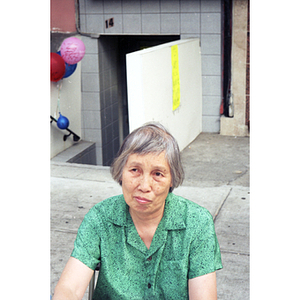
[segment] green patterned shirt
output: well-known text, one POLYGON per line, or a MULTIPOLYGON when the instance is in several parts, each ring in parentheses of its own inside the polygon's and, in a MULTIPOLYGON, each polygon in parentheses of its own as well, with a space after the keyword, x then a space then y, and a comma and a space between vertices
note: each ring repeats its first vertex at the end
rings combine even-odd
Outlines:
POLYGON ((188 279, 200 276, 222 268, 221 258, 219 246, 216 236, 212 217, 208 210, 193 202, 170 193, 167 195, 163 218, 158 226, 149 249, 145 245, 138 234, 130 215, 129 208, 124 199, 123 195, 112 197, 97 204, 87 213, 79 228, 71 256, 76 258, 92 269, 96 269, 97 263, 101 263, 98 279, 94 294, 93 299, 115 299, 119 300, 148 299, 188 299, 188 279))

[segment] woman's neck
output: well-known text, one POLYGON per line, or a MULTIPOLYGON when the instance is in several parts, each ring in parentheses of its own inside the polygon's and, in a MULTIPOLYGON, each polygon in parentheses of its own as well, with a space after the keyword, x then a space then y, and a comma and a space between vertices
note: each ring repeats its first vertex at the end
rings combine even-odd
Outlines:
POLYGON ((134 211, 129 208, 129 212, 133 220, 140 225, 149 226, 147 225, 156 224, 158 225, 161 220, 163 216, 164 210, 164 208, 154 213, 149 214, 145 213, 142 213, 134 211))
POLYGON ((149 249, 156 230, 163 216, 164 210, 164 209, 155 213, 149 214, 151 215, 145 214, 141 214, 130 210, 130 208, 129 207, 129 212, 138 233, 148 249, 149 249))

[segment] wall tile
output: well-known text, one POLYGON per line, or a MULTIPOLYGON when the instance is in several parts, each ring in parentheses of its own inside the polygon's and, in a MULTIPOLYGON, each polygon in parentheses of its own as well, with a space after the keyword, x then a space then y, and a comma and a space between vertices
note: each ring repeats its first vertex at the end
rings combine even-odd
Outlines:
POLYGON ((85 140, 88 141, 94 142, 96 143, 96 147, 100 147, 102 142, 101 135, 101 130, 99 129, 85 129, 85 140))
POLYGON ((124 27, 123 31, 124 33, 139 34, 142 32, 141 23, 141 15, 139 14, 124 14, 123 17, 123 27, 124 27))
POLYGON ((82 76, 82 91, 85 92, 99 92, 99 74, 97 73, 92 74, 88 73, 83 73, 82 76))
POLYGON ((112 112, 112 118, 113 122, 114 122, 118 121, 119 117, 119 113, 118 108, 119 105, 118 102, 114 102, 116 103, 113 103, 112 112))
POLYGON ((103 122, 102 121, 103 127, 105 127, 111 124, 112 122, 112 107, 110 106, 106 108, 102 111, 101 112, 101 119, 103 122))
POLYGON ((105 41, 104 43, 103 38, 100 37, 99 40, 99 53, 103 53, 107 51, 107 47, 105 41))
POLYGON ((201 34, 201 40, 200 38, 201 44, 201 51, 202 55, 208 54, 212 55, 214 55, 212 54, 221 55, 221 35, 219 34, 201 34))
POLYGON ((200 14, 198 13, 181 13, 180 17, 181 21, 181 33, 200 33, 200 14))
POLYGON ((98 73, 99 71, 98 55, 96 54, 85 54, 82 60, 82 69, 81 67, 82 72, 93 72, 98 73))
POLYGON ((180 11, 181 13, 188 12, 200 12, 200 1, 190 0, 181 0, 180 3, 180 11))
POLYGON ((101 110, 103 110, 107 108, 111 105, 111 90, 112 89, 108 88, 104 90, 104 99, 102 99, 101 106, 101 110))
POLYGON ((161 13, 169 13, 174 12, 179 13, 180 9, 180 5, 179 0, 161 0, 161 13))
POLYGON ((112 87, 117 85, 118 83, 118 77, 117 68, 112 68, 110 71, 110 86, 112 87))
POLYGON ((180 21, 179 14, 173 13, 175 14, 161 14, 161 33, 166 34, 180 34, 180 21))
POLYGON ((102 147, 96 147, 96 161, 97 165, 103 165, 102 149, 102 147))
POLYGON ((137 0, 125 1, 124 0, 122 1, 123 13, 141 13, 141 5, 140 0, 137 0))
POLYGON ((111 87, 111 93, 112 105, 119 102, 118 99, 119 101, 118 96, 118 85, 115 85, 111 87))
MULTIPOLYGON (((100 110, 104 109, 103 108, 102 98, 103 100, 105 96, 103 95, 105 95, 104 90, 101 90, 100 93, 100 110)), ((102 76, 99 77, 102 78, 102 76)))
POLYGON ((82 92, 82 110, 100 110, 100 100, 99 93, 97 92, 82 92))
MULTIPOLYGON (((99 129, 101 128, 100 123, 100 112, 98 111, 83 111, 82 114, 84 119, 84 123, 83 125, 85 129, 99 129)), ((86 130, 85 133, 86 135, 86 130)))
POLYGON ((221 6, 221 1, 219 0, 201 0, 200 5, 202 14, 204 12, 218 12, 220 13, 222 9, 221 6))
POLYGON ((221 98, 218 96, 203 96, 202 100, 203 102, 203 115, 208 116, 219 116, 220 112, 221 98))
POLYGON ((103 78, 103 82, 104 90, 108 89, 109 88, 111 84, 110 83, 110 71, 109 69, 107 70, 101 74, 102 78, 103 78))
POLYGON ((122 13, 122 5, 121 0, 103 0, 104 8, 104 13, 122 13))
POLYGON ((113 125, 111 124, 109 124, 105 129, 107 133, 107 144, 109 144, 113 139, 113 125))
MULTIPOLYGON (((103 1, 85 1, 85 12, 88 13, 92 13, 103 14, 104 11, 103 6, 103 1)), ((80 2, 82 2, 81 0, 80 2)))
POLYGON ((209 132, 213 133, 221 131, 220 130, 220 116, 203 116, 202 119, 202 128, 203 132, 209 132))
POLYGON ((202 55, 202 75, 217 75, 221 76, 221 57, 218 55, 202 55))
POLYGON ((203 75, 202 78, 202 95, 205 96, 207 95, 212 96, 221 96, 221 76, 209 76, 203 75))
POLYGON ((102 135, 102 147, 108 143, 108 139, 107 132, 105 127, 103 127, 101 131, 102 135))
POLYGON ((161 33, 160 32, 160 15, 158 14, 143 14, 142 17, 142 33, 157 34, 161 33))
POLYGON ((112 122, 113 136, 114 139, 119 139, 119 124, 118 120, 116 120, 112 122))
POLYGON ((108 122, 112 124, 113 122, 113 106, 111 105, 107 110, 108 118, 108 122))
POLYGON ((159 0, 142 0, 141 3, 141 9, 142 13, 159 13, 160 11, 160 7, 159 0))
POLYGON ((105 24, 105 20, 109 20, 110 18, 114 18, 114 26, 106 29, 104 25, 104 33, 113 34, 122 34, 123 32, 123 15, 121 14, 117 14, 113 12, 112 13, 104 15, 104 20, 103 25, 105 24))
POLYGON ((98 56, 98 39, 94 39, 89 37, 83 36, 81 36, 81 38, 85 45, 86 49, 85 54, 97 54, 98 56))
POLYGON ((104 72, 104 68, 103 64, 102 60, 103 62, 103 53, 101 52, 100 51, 98 55, 99 67, 99 72, 102 73, 104 72))
POLYGON ((120 147, 119 140, 119 138, 115 138, 113 141, 113 158, 115 158, 120 147))
POLYGON ((221 33, 221 14, 219 13, 201 13, 201 33, 221 33))
POLYGON ((87 14, 86 17, 86 29, 88 33, 103 33, 104 31, 104 22, 103 15, 101 14, 87 14))
POLYGON ((108 49, 107 51, 102 53, 101 55, 101 59, 102 67, 101 67, 103 71, 104 72, 109 70, 110 68, 110 52, 108 49))

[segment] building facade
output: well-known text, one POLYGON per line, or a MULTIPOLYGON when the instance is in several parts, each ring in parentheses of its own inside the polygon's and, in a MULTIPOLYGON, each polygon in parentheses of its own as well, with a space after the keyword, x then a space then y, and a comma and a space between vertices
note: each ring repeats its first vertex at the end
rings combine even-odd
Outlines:
MULTIPOLYGON (((146 48, 181 39, 200 38, 202 70, 202 132, 220 133, 220 108, 223 104, 224 50, 224 21, 226 17, 224 8, 228 2, 237 2, 248 3, 248 1, 204 0, 121 0, 114 1, 108 0, 77 0, 75 4, 75 19, 76 31, 86 46, 86 53, 81 63, 81 135, 83 140, 95 142, 96 148, 96 160, 98 165, 110 165, 122 141, 129 132, 128 121, 128 105, 126 79, 126 54, 146 48)), ((57 36, 52 40, 59 40, 57 46, 65 35, 57 36)), ((65 33, 73 36, 74 32, 65 33)))

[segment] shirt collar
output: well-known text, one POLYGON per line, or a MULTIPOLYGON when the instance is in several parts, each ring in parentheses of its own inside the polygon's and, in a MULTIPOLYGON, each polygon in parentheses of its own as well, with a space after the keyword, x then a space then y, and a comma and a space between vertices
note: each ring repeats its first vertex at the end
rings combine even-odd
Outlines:
POLYGON ((162 229, 167 230, 174 230, 185 229, 186 227, 185 217, 187 212, 186 209, 186 205, 180 201, 178 199, 173 193, 169 193, 166 199, 165 208, 163 217, 161 221, 162 229))
MULTIPOLYGON (((186 207, 180 200, 179 202, 177 198, 173 193, 169 193, 166 199, 164 213, 163 217, 161 221, 161 226, 160 226, 162 230, 177 230, 186 228, 185 217, 187 212, 186 207)), ((129 208, 126 203, 123 195, 119 195, 116 200, 112 204, 111 208, 108 213, 108 219, 113 223, 119 226, 127 226, 127 218, 129 214, 129 208)))
POLYGON ((111 209, 107 212, 107 216, 108 220, 109 220, 116 225, 121 226, 127 226, 127 221, 126 223, 127 215, 127 211, 129 214, 129 208, 125 201, 124 196, 122 195, 118 195, 116 201, 112 202, 111 209))

